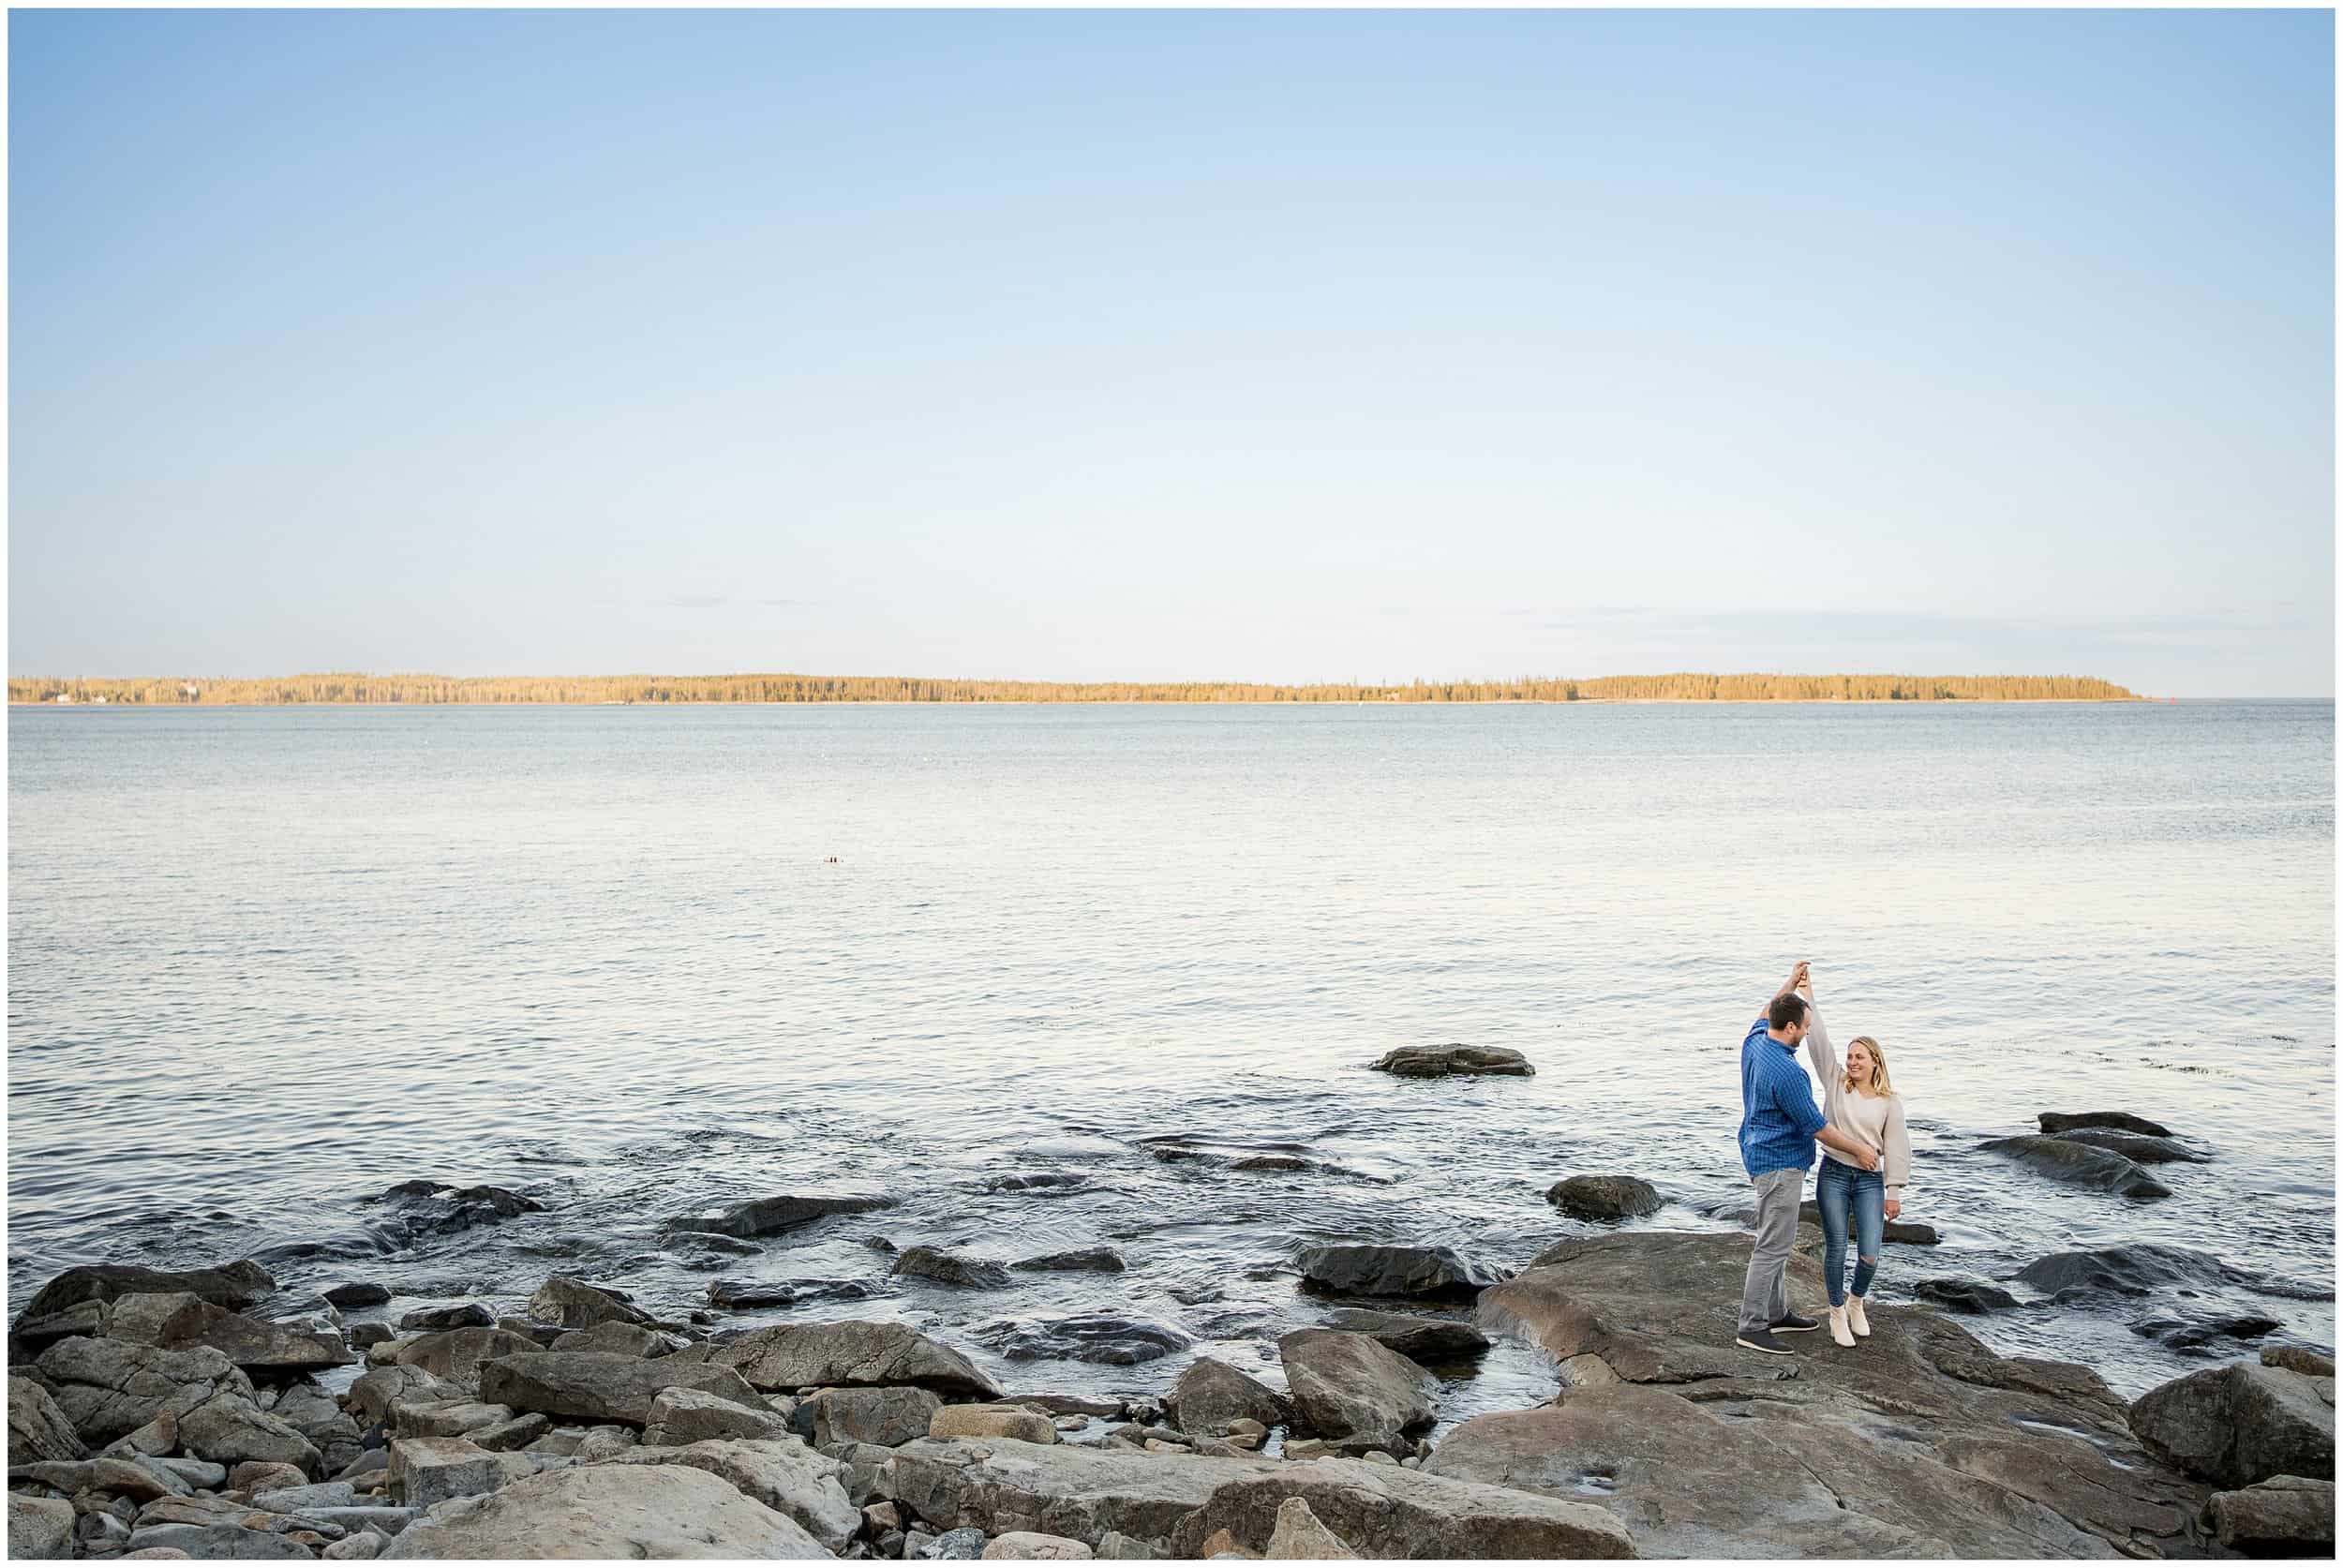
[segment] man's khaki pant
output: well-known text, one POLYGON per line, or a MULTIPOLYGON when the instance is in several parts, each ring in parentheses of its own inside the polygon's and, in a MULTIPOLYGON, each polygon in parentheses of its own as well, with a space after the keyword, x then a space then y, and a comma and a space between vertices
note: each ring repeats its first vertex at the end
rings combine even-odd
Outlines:
POLYGON ((1755 1236, 1739 1310, 1738 1333, 1744 1336, 1766 1328, 1789 1313, 1786 1265, 1793 1247, 1805 1175, 1803 1169, 1769 1170, 1753 1179, 1756 1196, 1755 1236))

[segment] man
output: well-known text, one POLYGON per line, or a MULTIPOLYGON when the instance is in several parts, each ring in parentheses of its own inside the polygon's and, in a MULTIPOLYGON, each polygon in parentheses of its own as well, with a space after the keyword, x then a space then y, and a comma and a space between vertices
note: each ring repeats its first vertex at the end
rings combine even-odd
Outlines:
POLYGON ((1866 1146, 1829 1127, 1796 1053, 1806 1033, 1808 1006, 1795 992, 1805 979, 1808 964, 1799 963, 1746 1035, 1740 1053, 1744 1113, 1738 1136, 1743 1161, 1756 1191, 1755 1237, 1739 1315, 1737 1345, 1768 1354, 1792 1353, 1779 1335, 1814 1330, 1820 1322, 1790 1310, 1785 1268, 1793 1246, 1806 1172, 1813 1162, 1817 1139, 1848 1155, 1867 1170, 1876 1169, 1878 1157, 1866 1146))

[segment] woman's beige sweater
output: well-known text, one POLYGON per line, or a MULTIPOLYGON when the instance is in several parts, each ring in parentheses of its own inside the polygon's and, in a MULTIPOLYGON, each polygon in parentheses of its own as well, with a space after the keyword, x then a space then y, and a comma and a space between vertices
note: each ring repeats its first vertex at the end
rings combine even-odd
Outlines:
MULTIPOLYGON (((1819 1012, 1810 1002, 1806 1043, 1810 1062, 1822 1081, 1826 1098, 1825 1113, 1830 1127, 1881 1153, 1886 1194, 1900 1201, 1909 1177, 1911 1150, 1901 1097, 1891 1094, 1881 1098, 1846 1090, 1843 1083, 1843 1064, 1827 1034, 1819 1012)), ((1825 1157, 1851 1166, 1857 1162, 1838 1150, 1823 1145, 1825 1157)))

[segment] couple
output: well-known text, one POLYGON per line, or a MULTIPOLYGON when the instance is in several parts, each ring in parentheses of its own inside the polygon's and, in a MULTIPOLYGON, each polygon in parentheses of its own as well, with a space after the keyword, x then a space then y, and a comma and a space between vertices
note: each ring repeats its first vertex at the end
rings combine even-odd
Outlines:
POLYGON ((1843 1348, 1870 1334, 1863 1303, 1878 1260, 1886 1220, 1897 1217, 1911 1164, 1903 1104, 1890 1085, 1883 1049, 1868 1036, 1852 1038, 1842 1065, 1814 1009, 1807 963, 1799 963, 1748 1034, 1740 1054, 1744 1113, 1738 1135, 1743 1161, 1756 1189, 1755 1240, 1739 1310, 1737 1345, 1773 1355, 1792 1353, 1780 1336, 1822 1326, 1790 1309, 1786 1278, 1806 1172, 1819 1141, 1826 1156, 1815 1189, 1827 1247, 1825 1264, 1831 1337, 1843 1348), (1795 1053, 1802 1041, 1826 1091, 1827 1111, 1816 1107, 1807 1077, 1795 1053), (1858 1255, 1850 1294, 1845 1280, 1845 1249, 1851 1215, 1857 1228, 1858 1255))

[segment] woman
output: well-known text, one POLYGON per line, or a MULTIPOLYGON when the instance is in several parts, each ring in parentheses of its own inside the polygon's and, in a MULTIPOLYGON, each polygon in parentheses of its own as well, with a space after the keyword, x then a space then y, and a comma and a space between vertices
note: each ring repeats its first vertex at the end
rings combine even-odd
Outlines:
POLYGON ((1805 1040, 1809 1059, 1825 1088, 1827 1119, 1833 1128, 1865 1144, 1881 1157, 1882 1170, 1867 1172, 1835 1149, 1823 1144, 1824 1159, 1817 1176, 1816 1198, 1826 1239, 1826 1273, 1830 1335, 1838 1345, 1849 1348, 1871 1332, 1863 1306, 1877 1265, 1886 1220, 1898 1216, 1912 1159, 1902 1101, 1890 1083, 1883 1047, 1867 1035, 1850 1040, 1842 1065, 1813 1000, 1811 980, 1803 987, 1810 1010, 1805 1040), (1849 1292, 1845 1274, 1845 1253, 1851 1215, 1857 1231, 1858 1261, 1849 1292))

